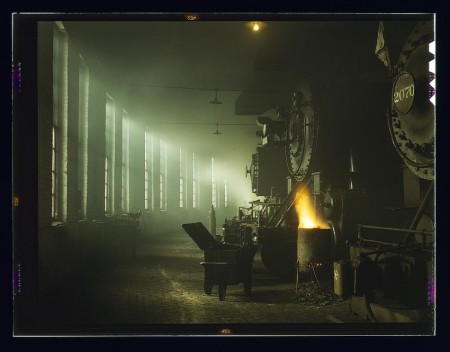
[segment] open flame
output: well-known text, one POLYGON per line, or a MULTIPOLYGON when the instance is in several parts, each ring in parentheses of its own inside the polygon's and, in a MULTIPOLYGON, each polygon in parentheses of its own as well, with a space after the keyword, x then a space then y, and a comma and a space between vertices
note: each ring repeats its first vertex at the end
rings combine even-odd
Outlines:
POLYGON ((297 192, 295 200, 295 207, 297 215, 299 220, 299 224, 298 228, 313 228, 328 229, 330 228, 326 221, 315 211, 314 200, 308 188, 307 187, 300 192, 297 192))

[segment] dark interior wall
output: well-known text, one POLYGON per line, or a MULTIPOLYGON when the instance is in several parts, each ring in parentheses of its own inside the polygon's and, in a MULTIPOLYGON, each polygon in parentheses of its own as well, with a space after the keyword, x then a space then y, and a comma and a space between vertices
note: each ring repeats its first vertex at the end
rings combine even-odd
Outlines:
MULTIPOLYGON (((37 160, 38 192, 37 205, 38 221, 37 232, 28 232, 28 236, 36 236, 38 243, 35 248, 39 255, 39 260, 34 264, 38 269, 39 291, 45 292, 59 282, 73 273, 82 261, 79 245, 82 231, 82 225, 78 223, 78 105, 78 73, 79 55, 69 47, 68 66, 68 97, 67 156, 67 218, 63 226, 52 226, 52 200, 51 196, 52 188, 52 147, 52 131, 54 111, 53 98, 53 38, 54 22, 40 22, 37 27, 38 40, 37 53, 37 103, 37 136, 38 156, 37 160)), ((29 251, 33 250, 33 242, 29 241, 27 245, 29 251)), ((15 236, 20 236, 22 232, 16 231, 15 236)), ((16 251, 17 255, 21 251, 16 251)), ((28 220, 31 214, 27 216, 28 220)))
POLYGON ((51 152, 53 111, 53 68, 53 58, 52 54, 53 48, 53 22, 40 22, 38 25, 38 48, 37 68, 38 88, 37 92, 38 110, 37 122, 38 130, 38 195, 39 199, 38 216, 38 227, 42 228, 51 226, 51 170, 52 156, 51 152))
POLYGON ((16 201, 13 210, 13 254, 14 322, 14 331, 31 331, 37 324, 38 283, 38 237, 37 230, 39 226, 45 226, 44 212, 37 212, 37 201, 41 193, 36 186, 45 180, 41 177, 48 177, 44 174, 38 174, 38 157, 43 151, 38 149, 38 137, 44 135, 45 131, 38 124, 38 105, 36 93, 37 81, 36 68, 38 64, 37 56, 38 52, 36 43, 28 43, 26 38, 37 38, 37 24, 18 19, 13 28, 13 36, 15 40, 13 44, 13 63, 16 75, 22 74, 14 83, 13 89, 13 126, 12 137, 14 145, 12 158, 13 187, 12 191, 16 201))
POLYGON ((78 185, 78 143, 79 89, 78 84, 79 54, 69 46, 68 55, 68 93, 67 110, 68 114, 67 137, 67 206, 67 216, 64 224, 57 226, 52 226, 51 201, 52 177, 51 173, 52 157, 51 147, 54 110, 53 99, 53 38, 54 22, 41 22, 38 26, 38 84, 37 88, 38 94, 38 193, 38 235, 39 269, 39 289, 43 293, 69 276, 82 264, 83 260, 80 254, 80 240, 85 232, 84 225, 78 221, 79 200, 78 185))

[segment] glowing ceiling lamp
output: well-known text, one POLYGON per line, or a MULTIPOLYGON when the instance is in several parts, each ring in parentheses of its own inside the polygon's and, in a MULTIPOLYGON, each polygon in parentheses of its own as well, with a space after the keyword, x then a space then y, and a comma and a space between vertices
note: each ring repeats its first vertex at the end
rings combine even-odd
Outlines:
POLYGON ((258 32, 265 28, 266 24, 264 22, 256 21, 251 21, 253 22, 248 22, 247 25, 250 29, 250 30, 254 32, 258 32))
POLYGON ((199 16, 196 14, 190 13, 192 14, 185 14, 185 16, 184 16, 186 20, 190 21, 194 21, 199 19, 199 16))

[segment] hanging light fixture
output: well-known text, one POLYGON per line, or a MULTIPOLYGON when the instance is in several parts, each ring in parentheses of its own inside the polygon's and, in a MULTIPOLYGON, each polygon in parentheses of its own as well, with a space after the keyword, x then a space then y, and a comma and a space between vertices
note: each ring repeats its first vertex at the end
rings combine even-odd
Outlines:
POLYGON ((214 100, 209 102, 209 103, 214 104, 222 104, 222 102, 217 100, 218 90, 218 88, 216 88, 215 91, 215 98, 214 100))
POLYGON ((219 123, 216 123, 216 131, 211 134, 213 134, 218 135, 223 133, 219 132, 219 123))

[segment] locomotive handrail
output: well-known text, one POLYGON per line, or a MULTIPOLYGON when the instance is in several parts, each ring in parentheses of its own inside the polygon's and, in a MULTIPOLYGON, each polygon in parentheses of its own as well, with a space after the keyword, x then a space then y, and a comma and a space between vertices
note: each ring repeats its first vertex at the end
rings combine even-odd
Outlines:
MULTIPOLYGON (((381 230, 397 232, 408 232, 412 233, 429 235, 433 235, 435 233, 432 231, 421 230, 417 230, 398 228, 386 227, 380 226, 364 225, 358 224, 358 228, 359 230, 368 229, 381 230)), ((358 239, 364 239, 359 235, 361 234, 362 236, 362 231, 358 231, 358 239)))
POLYGON ((408 249, 416 249, 421 247, 417 244, 412 244, 414 245, 401 245, 397 246, 394 248, 386 248, 369 252, 363 252, 359 253, 360 256, 365 257, 372 255, 385 253, 388 252, 394 252, 403 250, 408 249))
MULTIPOLYGON (((407 233, 405 239, 412 234, 422 234, 422 245, 426 247, 426 236, 430 236, 434 235, 434 231, 419 230, 407 229, 387 227, 380 226, 364 225, 358 224, 358 240, 365 242, 372 242, 386 245, 388 243, 381 243, 381 241, 376 241, 362 238, 364 228, 365 229, 379 230, 395 232, 407 233)), ((399 246, 403 245, 400 243, 392 243, 392 245, 399 246)), ((404 239, 402 243, 406 243, 404 239)))
POLYGON ((388 227, 377 226, 365 225, 358 224, 358 239, 362 239, 362 233, 364 229, 372 229, 388 231, 397 232, 401 232, 406 234, 402 242, 407 243, 410 238, 413 234, 420 234, 423 236, 429 236, 434 234, 434 231, 418 230, 413 229, 418 225, 419 221, 423 214, 425 208, 425 204, 426 204, 434 188, 434 181, 432 181, 419 207, 411 224, 409 229, 396 228, 388 227))

